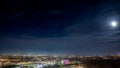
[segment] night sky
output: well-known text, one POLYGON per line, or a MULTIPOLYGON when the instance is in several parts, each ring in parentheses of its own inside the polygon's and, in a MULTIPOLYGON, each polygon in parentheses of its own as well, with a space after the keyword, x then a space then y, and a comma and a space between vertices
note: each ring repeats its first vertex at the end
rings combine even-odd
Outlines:
POLYGON ((5 53, 27 53, 40 54, 44 53, 51 54, 68 54, 73 55, 71 54, 84 55, 108 55, 115 54, 119 52, 120 52, 120 3, 116 0, 107 0, 109 1, 99 0, 94 1, 86 0, 79 0, 81 1, 73 0, 48 0, 50 1, 44 0, 37 1, 33 0, 34 1, 26 0, 4 0, 1 5, 2 5, 0 13, 0 18, 1 16, 0 23, 0 54, 5 53))

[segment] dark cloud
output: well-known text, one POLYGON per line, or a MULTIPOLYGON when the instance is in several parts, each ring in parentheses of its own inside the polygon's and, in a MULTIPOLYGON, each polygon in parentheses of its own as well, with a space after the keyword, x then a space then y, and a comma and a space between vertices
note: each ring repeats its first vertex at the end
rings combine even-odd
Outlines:
POLYGON ((69 53, 74 53, 78 54, 78 53, 82 55, 90 55, 88 54, 90 53, 94 55, 99 53, 100 54, 104 54, 108 53, 111 54, 111 53, 119 51, 119 47, 117 43, 115 44, 111 44, 113 40, 114 41, 117 40, 118 42, 119 38, 117 37, 113 37, 114 34, 116 34, 116 32, 112 33, 113 32, 100 32, 96 33, 97 32, 93 33, 90 33, 82 35, 77 33, 70 33, 66 35, 68 36, 56 37, 38 37, 26 35, 22 34, 24 35, 19 35, 19 37, 1 37, 2 41, 1 40, 2 45, 5 45, 2 48, 6 50, 7 48, 6 46, 10 46, 8 48, 10 51, 22 51, 26 50, 24 51, 29 52, 32 50, 32 52, 48 52, 46 53, 50 52, 53 53, 54 51, 59 52, 64 52, 68 54, 69 53), (13 49, 14 46, 17 49, 13 49), (89 49, 89 53, 88 52, 89 49), (107 52, 104 52, 105 51, 107 52))
POLYGON ((120 35, 119 27, 116 29, 111 29, 107 24, 113 19, 117 19, 115 20, 119 21, 119 11, 118 7, 118 3, 114 2, 98 1, 94 1, 95 3, 92 1, 85 0, 85 1, 78 2, 72 1, 74 2, 69 1, 68 3, 68 1, 62 2, 64 1, 53 2, 51 1, 47 3, 48 2, 41 2, 44 4, 41 4, 34 2, 33 3, 35 3, 32 8, 32 2, 26 4, 29 1, 25 0, 24 2, 19 2, 22 4, 14 4, 12 5, 16 5, 17 9, 12 6, 10 6, 4 10, 2 16, 3 16, 0 29, 0 46, 1 44, 0 52, 21 52, 42 53, 44 52, 49 53, 63 53, 72 54, 91 55, 111 54, 117 53, 116 52, 120 51, 119 46, 118 47, 120 39, 119 33, 120 35))

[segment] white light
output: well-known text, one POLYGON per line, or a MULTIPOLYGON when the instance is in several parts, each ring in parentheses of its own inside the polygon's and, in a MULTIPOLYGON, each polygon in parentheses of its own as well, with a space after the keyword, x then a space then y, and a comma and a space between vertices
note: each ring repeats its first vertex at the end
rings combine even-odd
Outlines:
POLYGON ((112 21, 111 24, 112 27, 115 27, 119 24, 115 21, 112 21))

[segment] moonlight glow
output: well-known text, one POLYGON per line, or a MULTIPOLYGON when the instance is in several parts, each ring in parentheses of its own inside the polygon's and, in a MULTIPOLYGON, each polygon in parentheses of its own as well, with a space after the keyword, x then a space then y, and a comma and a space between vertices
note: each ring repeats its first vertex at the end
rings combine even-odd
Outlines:
POLYGON ((118 23, 115 21, 113 21, 110 23, 111 27, 117 27, 118 23))

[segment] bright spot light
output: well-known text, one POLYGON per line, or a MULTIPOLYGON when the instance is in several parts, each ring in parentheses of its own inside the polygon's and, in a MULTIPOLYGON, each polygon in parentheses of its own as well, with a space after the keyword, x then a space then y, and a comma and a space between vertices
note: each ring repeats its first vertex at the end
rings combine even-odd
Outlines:
POLYGON ((112 21, 111 24, 112 27, 115 27, 119 24, 115 21, 112 21))

